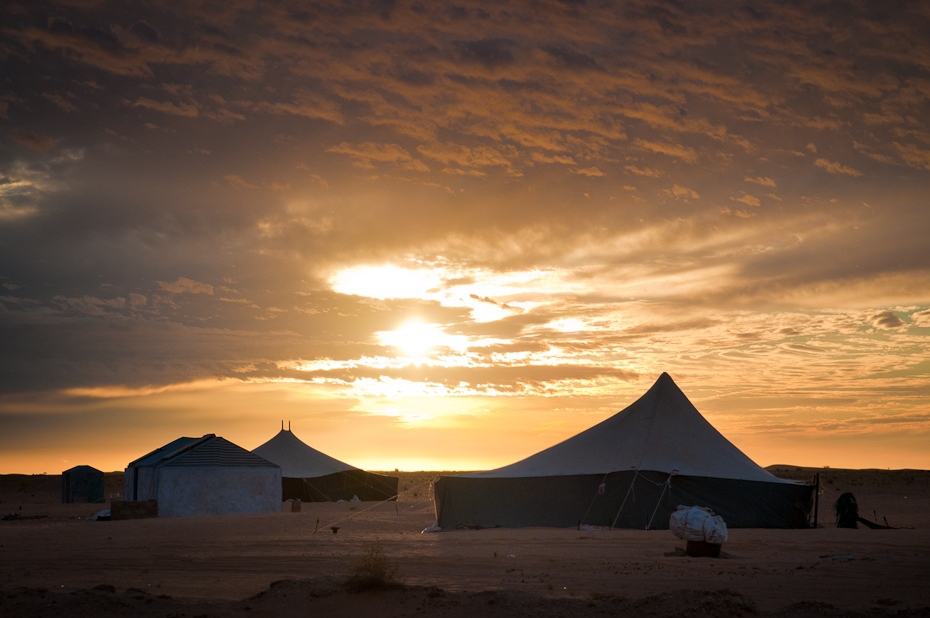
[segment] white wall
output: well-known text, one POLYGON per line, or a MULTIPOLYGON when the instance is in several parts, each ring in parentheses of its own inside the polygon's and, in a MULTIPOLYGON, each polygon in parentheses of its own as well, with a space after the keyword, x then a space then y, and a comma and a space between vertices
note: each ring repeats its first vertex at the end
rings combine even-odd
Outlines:
POLYGON ((158 469, 157 489, 158 513, 160 517, 205 514, 223 514, 276 513, 281 511, 282 489, 280 468, 216 467, 201 468, 164 466, 158 469))

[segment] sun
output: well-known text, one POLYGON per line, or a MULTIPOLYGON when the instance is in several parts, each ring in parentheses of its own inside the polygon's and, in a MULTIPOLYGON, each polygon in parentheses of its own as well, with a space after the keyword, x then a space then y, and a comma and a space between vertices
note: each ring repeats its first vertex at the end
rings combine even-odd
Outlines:
POLYGON ((427 355, 436 348, 442 346, 448 346, 457 347, 458 342, 456 337, 445 333, 440 326, 415 320, 406 323, 399 328, 392 331, 384 331, 377 333, 382 344, 399 348, 407 356, 413 358, 420 358, 427 355))

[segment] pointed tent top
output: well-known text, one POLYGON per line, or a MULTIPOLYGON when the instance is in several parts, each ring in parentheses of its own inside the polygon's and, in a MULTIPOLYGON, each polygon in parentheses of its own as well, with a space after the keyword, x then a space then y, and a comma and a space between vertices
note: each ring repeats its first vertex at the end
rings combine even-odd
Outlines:
POLYGON ((575 436, 516 463, 494 470, 469 474, 464 476, 504 478, 603 474, 634 469, 706 477, 775 482, 788 482, 773 476, 758 465, 725 438, 701 415, 668 374, 663 372, 647 392, 624 410, 575 436))
POLYGON ((286 478, 313 478, 356 469, 355 467, 340 461, 312 448, 303 442, 292 433, 290 429, 283 429, 283 420, 280 432, 265 443, 255 449, 251 452, 282 467, 282 476, 286 478))

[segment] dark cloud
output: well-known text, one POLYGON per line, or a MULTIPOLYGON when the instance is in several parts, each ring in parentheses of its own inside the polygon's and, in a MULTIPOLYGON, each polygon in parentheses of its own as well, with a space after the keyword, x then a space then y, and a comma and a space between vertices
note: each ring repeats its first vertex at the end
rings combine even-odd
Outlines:
POLYGON ((829 217, 817 222, 807 221, 807 232, 793 237, 783 236, 780 244, 769 253, 744 261, 743 275, 747 284, 783 293, 801 286, 840 282, 850 283, 864 279, 887 277, 897 272, 917 273, 922 270, 921 263, 924 259, 925 249, 917 240, 919 234, 930 233, 930 226, 919 216, 910 213, 895 221, 886 221, 866 208, 860 208, 857 214, 861 219, 842 225, 844 232, 830 233, 824 228, 836 225, 829 217), (923 230, 916 235, 914 230, 923 230))
POLYGON ((83 26, 78 31, 80 35, 92 41, 101 47, 109 51, 116 51, 120 46, 119 39, 109 30, 91 26, 83 26))
POLYGON ((392 11, 396 8, 397 0, 369 0, 371 9, 383 20, 390 20, 392 11))
POLYGON ((71 22, 64 17, 58 16, 48 18, 48 30, 53 33, 60 34, 70 34, 74 32, 74 28, 71 22))
POLYGON ((56 143, 54 139, 48 136, 27 131, 14 131, 11 136, 14 141, 39 152, 49 152, 54 148, 56 143))
POLYGON ((161 36, 157 29, 148 22, 144 20, 140 20, 131 25, 131 30, 139 37, 151 43, 156 43, 161 40, 161 36))
POLYGON ((899 328, 905 324, 893 311, 882 311, 870 317, 870 322, 875 328, 892 330, 899 328))
POLYGON ((473 41, 458 41, 458 46, 464 58, 476 60, 491 69, 505 66, 513 63, 515 59, 513 51, 515 41, 505 38, 492 37, 473 41))
POLYGON ((573 50, 561 45, 552 45, 544 48, 545 52, 568 68, 579 69, 599 69, 601 68, 596 61, 585 53, 573 50))

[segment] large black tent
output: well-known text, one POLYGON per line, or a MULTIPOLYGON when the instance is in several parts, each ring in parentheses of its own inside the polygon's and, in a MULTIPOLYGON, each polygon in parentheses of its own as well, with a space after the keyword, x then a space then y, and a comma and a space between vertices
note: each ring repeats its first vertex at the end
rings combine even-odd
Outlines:
POLYGON ((670 514, 680 505, 709 507, 722 517, 729 527, 807 528, 814 486, 777 478, 752 461, 705 420, 668 374, 664 373, 642 397, 622 411, 578 435, 516 463, 494 470, 440 478, 434 488, 438 525, 443 529, 474 527, 575 526, 580 524, 629 528, 668 528, 670 514))
POLYGON ((398 478, 364 471, 329 456, 305 444, 288 429, 282 429, 278 434, 251 452, 282 467, 282 499, 298 499, 305 502, 320 502, 357 499, 363 501, 379 501, 396 499, 398 491, 398 478))

